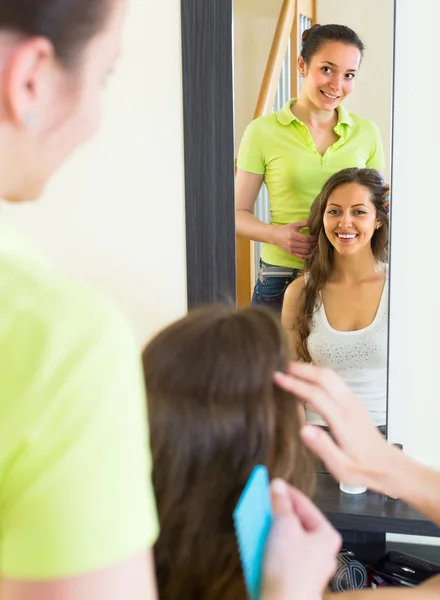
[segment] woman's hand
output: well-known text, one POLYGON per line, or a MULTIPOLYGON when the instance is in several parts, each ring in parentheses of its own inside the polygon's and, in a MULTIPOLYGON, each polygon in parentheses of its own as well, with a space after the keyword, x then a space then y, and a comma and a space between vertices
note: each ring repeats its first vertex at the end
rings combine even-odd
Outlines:
POLYGON ((303 363, 291 363, 287 374, 276 373, 274 377, 277 384, 311 406, 327 422, 334 440, 319 427, 305 425, 301 433, 302 441, 319 456, 336 479, 350 485, 364 485, 379 492, 386 493, 386 478, 396 452, 401 452, 387 443, 380 433, 368 414, 361 400, 351 392, 339 376, 330 370, 303 363))
POLYGON ((298 258, 303 259, 309 258, 317 242, 317 236, 306 235, 299 232, 301 229, 307 227, 308 223, 307 221, 301 221, 279 226, 274 226, 272 230, 273 241, 272 242, 290 254, 298 258))
POLYGON ((341 546, 341 537, 309 498, 283 481, 278 479, 271 482, 271 490, 274 519, 267 543, 263 571, 262 600, 317 600, 325 589, 337 566, 337 555, 341 546))

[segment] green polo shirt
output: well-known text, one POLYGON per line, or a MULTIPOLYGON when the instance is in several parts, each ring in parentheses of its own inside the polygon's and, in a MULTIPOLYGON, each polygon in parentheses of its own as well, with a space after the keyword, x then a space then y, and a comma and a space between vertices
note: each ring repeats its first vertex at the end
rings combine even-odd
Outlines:
MULTIPOLYGON (((238 154, 237 165, 239 169, 264 176, 270 199, 271 225, 282 225, 308 219, 311 205, 328 178, 339 170, 350 167, 366 167, 382 170, 384 166, 383 146, 378 128, 374 123, 360 116, 350 113, 342 106, 338 107, 338 122, 334 129, 339 138, 323 155, 318 152, 307 126, 292 114, 291 107, 297 100, 290 100, 280 111, 259 118, 250 123, 245 131, 238 154)), ((303 261, 289 254, 277 246, 265 243, 262 249, 262 258, 265 262, 276 265, 297 268, 303 268, 303 261)))
POLYGON ((37 580, 72 576, 105 567, 133 556, 154 543, 158 529, 155 507, 150 480, 150 456, 148 443, 145 395, 139 355, 128 325, 113 306, 96 292, 56 274, 25 240, 15 234, 4 221, 0 223, 0 577, 37 580))

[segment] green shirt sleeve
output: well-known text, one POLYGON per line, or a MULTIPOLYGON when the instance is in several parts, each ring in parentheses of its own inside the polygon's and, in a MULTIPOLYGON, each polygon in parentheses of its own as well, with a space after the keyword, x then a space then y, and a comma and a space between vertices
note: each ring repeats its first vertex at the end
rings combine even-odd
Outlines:
POLYGON ((237 160, 237 167, 242 170, 256 174, 265 174, 265 163, 262 142, 262 136, 259 125, 259 121, 258 119, 251 122, 247 127, 244 133, 239 149, 237 160))
POLYGON ((154 543, 158 530, 155 506, 150 480, 150 463, 145 396, 139 356, 128 326, 113 307, 101 299, 74 288, 63 294, 37 294, 32 304, 19 310, 3 336, 2 347, 8 349, 8 359, 0 374, 10 405, 3 419, 13 433, 2 440, 4 457, 6 445, 11 448, 7 462, 2 465, 1 546, 1 576, 19 579, 46 579, 72 576, 107 566, 132 556, 154 543))
POLYGON ((369 168, 375 169, 380 171, 385 168, 385 163, 383 145, 381 136, 378 127, 373 123, 371 123, 371 130, 372 140, 370 157, 369 158, 366 165, 369 168))

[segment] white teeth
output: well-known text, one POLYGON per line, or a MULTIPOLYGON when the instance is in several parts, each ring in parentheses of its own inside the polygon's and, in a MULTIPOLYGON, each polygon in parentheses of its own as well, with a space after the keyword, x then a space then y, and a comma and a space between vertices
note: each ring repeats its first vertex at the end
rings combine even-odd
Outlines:
POLYGON ((354 239, 356 236, 357 238, 356 234, 337 234, 338 237, 345 239, 354 239))
POLYGON ((339 97, 337 96, 333 96, 323 91, 321 92, 326 96, 331 99, 336 99, 339 97))

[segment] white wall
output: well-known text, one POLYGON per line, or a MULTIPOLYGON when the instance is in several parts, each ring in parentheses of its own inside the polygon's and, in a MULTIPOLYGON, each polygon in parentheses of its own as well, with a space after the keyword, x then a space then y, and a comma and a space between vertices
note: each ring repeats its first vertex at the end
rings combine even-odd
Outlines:
POLYGON ((425 0, 415 3, 411 0, 397 0, 396 70, 394 110, 395 128, 392 191, 391 288, 390 341, 390 432, 392 437, 402 439, 407 451, 420 460, 440 469, 440 368, 438 364, 440 333, 440 303, 438 295, 438 278, 440 258, 439 234, 440 212, 438 185, 438 135, 440 131, 440 121, 438 108, 439 82, 432 74, 436 68, 439 46, 438 25, 440 17, 440 4, 425 0))
POLYGON ((405 451, 421 461, 440 470, 440 369, 438 364, 440 332, 440 303, 438 295, 438 278, 440 255, 438 228, 440 221, 440 206, 438 198, 438 164, 437 156, 440 121, 438 107, 439 84, 437 78, 432 76, 436 69, 439 46, 438 24, 440 20, 440 5, 429 0, 398 0, 396 16, 396 65, 394 111, 394 133, 392 197, 391 280, 389 410, 390 439, 403 441, 405 451))
POLYGON ((364 43, 366 48, 354 91, 343 104, 348 110, 371 119, 378 125, 382 135, 386 160, 386 180, 390 180, 391 119, 392 115, 393 34, 394 0, 316 0, 316 19, 319 24, 334 23, 346 25, 354 29, 364 43))
POLYGON ((162 3, 143 0, 131 0, 131 10, 125 36, 123 53, 114 78, 106 93, 104 123, 100 135, 74 156, 56 177, 44 197, 34 205, 6 206, 1 208, 30 235, 64 271, 97 285, 112 295, 131 320, 140 345, 154 332, 186 311, 186 281, 181 90, 180 1, 172 0, 162 3))
POLYGON ((240 142, 245 129, 248 124, 253 118, 265 70, 282 5, 282 0, 233 0, 234 38, 234 99, 235 155, 237 155, 240 142))

